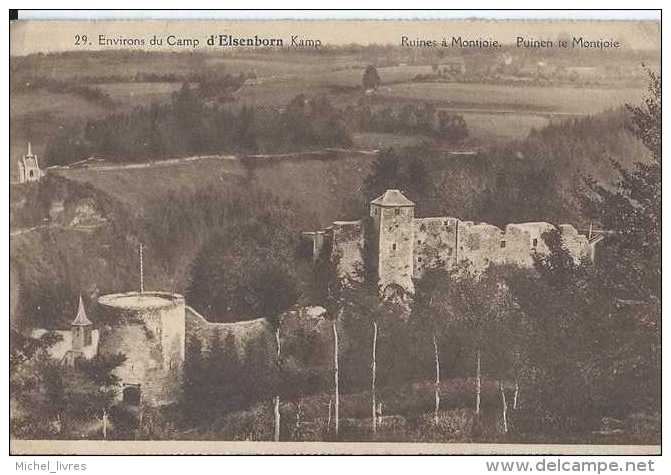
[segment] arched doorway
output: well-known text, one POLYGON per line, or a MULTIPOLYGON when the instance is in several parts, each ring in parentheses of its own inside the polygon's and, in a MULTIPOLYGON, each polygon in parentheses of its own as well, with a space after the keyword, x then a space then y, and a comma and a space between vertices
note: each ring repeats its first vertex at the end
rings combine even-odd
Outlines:
POLYGON ((393 283, 386 286, 382 292, 382 296, 384 300, 398 304, 402 304, 406 302, 407 298, 407 293, 405 289, 399 285, 393 283))
POLYGON ((141 401, 141 389, 140 384, 125 384, 123 390, 123 403, 130 406, 139 406, 141 401))

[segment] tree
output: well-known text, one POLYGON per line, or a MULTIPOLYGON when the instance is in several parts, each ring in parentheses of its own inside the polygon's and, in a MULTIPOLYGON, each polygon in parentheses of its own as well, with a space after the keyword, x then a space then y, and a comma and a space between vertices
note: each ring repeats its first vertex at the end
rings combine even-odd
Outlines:
POLYGON ((295 298, 296 276, 294 271, 296 263, 294 254, 297 247, 297 233, 292 231, 283 223, 275 223, 271 217, 256 216, 232 223, 212 235, 202 246, 191 267, 190 283, 186 293, 193 305, 204 313, 220 321, 235 321, 246 318, 256 318, 260 315, 272 319, 273 307, 287 306, 287 299, 295 298))
POLYGON ((650 302, 661 302, 661 196, 662 191, 661 172, 661 77, 649 71, 650 78, 649 93, 642 106, 628 106, 633 124, 632 131, 650 153, 649 159, 635 163, 631 171, 613 160, 612 165, 621 177, 614 190, 598 183, 592 179, 588 179, 590 194, 584 197, 587 211, 609 232, 607 244, 599 253, 600 268, 604 269, 603 277, 617 289, 620 298, 642 300, 650 302))
POLYGON ((368 176, 364 179, 363 196, 367 203, 376 198, 388 189, 399 189, 411 200, 416 203, 417 215, 430 215, 441 212, 441 205, 436 194, 435 182, 432 173, 429 173, 429 166, 424 156, 429 153, 425 147, 412 147, 399 152, 393 149, 385 149, 380 152, 373 163, 372 169, 368 176))
POLYGON ((13 430, 23 438, 38 438, 61 437, 76 428, 75 422, 81 420, 89 421, 96 419, 101 421, 101 438, 107 438, 107 422, 110 409, 116 400, 119 380, 113 371, 126 360, 124 355, 96 356, 90 360, 78 359, 74 367, 64 367, 48 355, 47 348, 58 340, 49 336, 41 341, 25 341, 21 349, 17 349, 23 356, 14 355, 14 363, 10 377, 11 397, 18 407, 24 407, 22 420, 12 420, 13 430))
POLYGON ((381 299, 377 287, 373 285, 356 281, 350 281, 341 294, 344 306, 343 318, 347 320, 357 319, 371 330, 370 361, 370 373, 371 413, 372 417, 371 427, 374 434, 377 430, 378 409, 377 398, 377 372, 379 335, 386 322, 393 318, 401 319, 401 307, 390 300, 381 299))
POLYGON ((372 90, 376 89, 380 86, 381 82, 377 69, 373 65, 369 65, 366 69, 363 76, 362 80, 363 90, 372 90))
POLYGON ((649 71, 650 82, 647 96, 641 106, 627 106, 632 124, 631 130, 648 152, 648 156, 635 162, 632 170, 613 160, 613 167, 620 177, 615 188, 602 185, 592 179, 588 179, 589 193, 583 197, 586 210, 606 231, 606 237, 597 250, 596 267, 600 281, 629 316, 638 323, 635 331, 629 335, 637 335, 639 339, 635 347, 639 349, 638 357, 631 361, 630 371, 639 382, 637 399, 649 401, 652 406, 659 406, 659 377, 661 361, 661 300, 662 296, 661 277, 662 266, 661 253, 662 220, 661 203, 662 190, 661 117, 661 76, 649 71), (633 362, 644 360, 643 364, 633 362), (641 371, 645 367, 645 377, 641 371))
POLYGON ((438 424, 440 401, 440 373, 441 369, 439 347, 439 335, 445 332, 449 316, 449 303, 446 299, 449 294, 450 273, 443 269, 429 269, 424 274, 415 284, 415 296, 413 304, 413 318, 421 321, 423 326, 427 327, 431 337, 435 372, 434 387, 434 424, 438 424))
POLYGON ((480 274, 475 273, 468 263, 464 262, 451 270, 447 296, 448 300, 447 313, 448 320, 463 328, 463 333, 470 341, 475 351, 476 383, 475 412, 479 416, 481 407, 482 373, 482 352, 485 347, 491 351, 498 346, 498 331, 500 327, 498 323, 502 311, 501 306, 503 299, 503 294, 500 281, 491 274, 487 272, 480 274))
POLYGON ((192 337, 186 341, 186 354, 184 366, 184 374, 182 400, 182 404, 186 418, 192 423, 200 421, 208 405, 201 403, 205 400, 206 392, 205 388, 208 381, 211 381, 208 377, 202 353, 203 351, 200 339, 192 337))
POLYGON ((71 379, 68 385, 73 393, 79 393, 71 396, 78 411, 83 411, 86 415, 94 416, 99 415, 102 423, 102 438, 107 439, 108 417, 111 408, 116 401, 120 380, 113 371, 126 361, 126 357, 122 353, 113 355, 98 355, 89 360, 83 359, 77 360, 76 367, 77 371, 69 374, 71 379), (84 376, 79 378, 77 372, 84 376))
MULTIPOLYGON (((262 275, 257 275, 252 285, 259 298, 259 310, 261 314, 269 323, 274 332, 276 345, 276 366, 279 377, 278 381, 282 380, 281 376, 282 370, 281 341, 280 335, 282 314, 297 302, 299 295, 295 278, 288 270, 274 265, 262 275)), ((280 396, 278 387, 274 402, 274 440, 279 442, 280 432, 280 396)))
MULTIPOLYGON (((334 419, 334 436, 338 439, 339 431, 340 384, 339 361, 339 341, 338 324, 344 314, 346 282, 338 276, 338 263, 341 256, 323 253, 318 259, 314 268, 315 300, 323 305, 326 310, 326 318, 330 320, 332 329, 333 343, 333 387, 334 395, 333 399, 334 419)), ((331 418, 331 404, 329 404, 329 422, 331 418)))

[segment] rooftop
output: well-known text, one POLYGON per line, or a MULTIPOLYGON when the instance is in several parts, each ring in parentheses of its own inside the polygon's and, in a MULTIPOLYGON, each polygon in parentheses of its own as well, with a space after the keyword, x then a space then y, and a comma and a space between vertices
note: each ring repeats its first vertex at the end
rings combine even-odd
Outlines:
POLYGON ((88 318, 86 314, 82 299, 80 294, 77 314, 75 319, 73 320, 72 325, 81 326, 87 326, 92 324, 88 318))
POLYGON ((371 203, 379 206, 388 207, 408 207, 415 206, 415 204, 407 198, 397 189, 388 189, 380 196, 372 201, 371 203))
POLYGON ((159 308, 172 305, 179 300, 183 301, 183 297, 178 294, 173 294, 166 292, 127 292, 129 293, 111 294, 102 296, 98 299, 99 303, 106 306, 126 309, 131 310, 139 310, 144 309, 159 308))

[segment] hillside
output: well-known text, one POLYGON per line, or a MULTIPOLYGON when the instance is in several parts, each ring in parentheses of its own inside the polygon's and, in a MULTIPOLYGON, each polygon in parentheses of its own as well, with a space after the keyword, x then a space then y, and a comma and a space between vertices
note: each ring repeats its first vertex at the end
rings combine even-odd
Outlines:
POLYGON ((210 187, 229 187, 243 183, 256 189, 265 190, 281 199, 297 203, 306 211, 305 218, 306 229, 324 226, 337 219, 353 219, 354 207, 351 202, 359 198, 363 178, 368 174, 374 155, 345 152, 332 152, 323 156, 299 155, 295 158, 252 158, 244 160, 228 157, 209 157, 182 161, 164 165, 160 163, 143 167, 115 168, 98 167, 56 170, 56 174, 75 181, 89 184, 124 203, 136 213, 140 213, 147 201, 174 191, 193 191, 210 187))
MULTIPOLYGON (((610 160, 616 160, 627 168, 637 161, 645 161, 647 156, 643 147, 631 134, 625 110, 621 108, 597 115, 564 121, 534 130, 524 139, 484 150, 474 155, 457 155, 425 147, 414 147, 403 153, 406 158, 418 157, 427 161, 435 185, 441 189, 439 210, 444 213, 476 220, 558 220, 570 222, 580 219, 579 210, 575 208, 574 193, 583 183, 584 177, 590 176, 605 183, 616 180, 610 160), (537 191, 547 196, 552 209, 542 207, 544 202, 539 202, 530 216, 520 208, 515 212, 516 200, 534 198, 537 191), (495 200, 498 206, 511 205, 511 209, 502 214, 486 209, 490 205, 485 199, 495 200), (550 195, 553 188, 562 199, 550 195), (542 186, 553 187, 542 191, 542 186)), ((267 191, 281 199, 296 203, 304 213, 306 230, 328 225, 334 220, 356 219, 365 211, 362 195, 363 180, 369 173, 376 154, 343 151, 260 158, 237 158, 233 156, 215 156, 133 165, 95 164, 88 168, 58 169, 53 172, 66 178, 91 185, 124 203, 135 213, 140 213, 148 200, 176 190, 184 191, 243 184, 267 191)))

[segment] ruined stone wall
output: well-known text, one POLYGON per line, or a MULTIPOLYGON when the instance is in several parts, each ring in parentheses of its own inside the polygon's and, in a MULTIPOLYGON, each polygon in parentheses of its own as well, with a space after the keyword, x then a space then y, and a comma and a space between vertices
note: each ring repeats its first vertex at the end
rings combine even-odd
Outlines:
POLYGON ((563 243, 577 261, 587 258, 593 258, 593 250, 586 236, 579 234, 575 227, 569 224, 561 224, 559 227, 563 243))
MULTIPOLYGON (((556 229, 552 224, 541 222, 510 224, 503 229, 484 223, 476 223, 449 218, 419 218, 414 220, 414 278, 420 277, 426 269, 434 267, 450 267, 461 261, 468 261, 476 272, 483 272, 490 263, 499 264, 515 264, 521 267, 532 267, 534 253, 547 254, 549 251, 542 237, 543 233, 556 229)), ((559 228, 564 244, 577 261, 589 255, 590 247, 585 236, 579 234, 572 225, 560 225, 559 228)))
POLYGON ((326 231, 322 230, 311 232, 303 232, 301 238, 307 243, 309 247, 308 252, 313 261, 316 262, 322 254, 325 244, 327 244, 326 239, 326 231))
POLYGON ((271 330, 266 320, 262 318, 246 321, 223 323, 209 322, 206 318, 190 307, 186 307, 186 337, 188 342, 195 338, 200 341, 202 351, 208 351, 216 334, 223 343, 228 335, 233 335, 234 341, 238 352, 242 357, 246 353, 247 345, 251 342, 255 341, 261 338, 271 337, 271 330))
POLYGON ((355 279, 359 279, 362 277, 359 272, 363 270, 364 260, 364 224, 362 220, 356 221, 336 221, 328 230, 329 236, 324 240, 331 243, 332 257, 338 256, 338 276, 342 278, 348 277, 355 279))
POLYGON ((414 277, 418 278, 422 276, 425 270, 438 267, 448 267, 454 265, 457 254, 457 230, 459 222, 456 218, 435 217, 433 218, 417 218, 413 220, 414 230, 414 254, 413 259, 414 273, 414 277))

